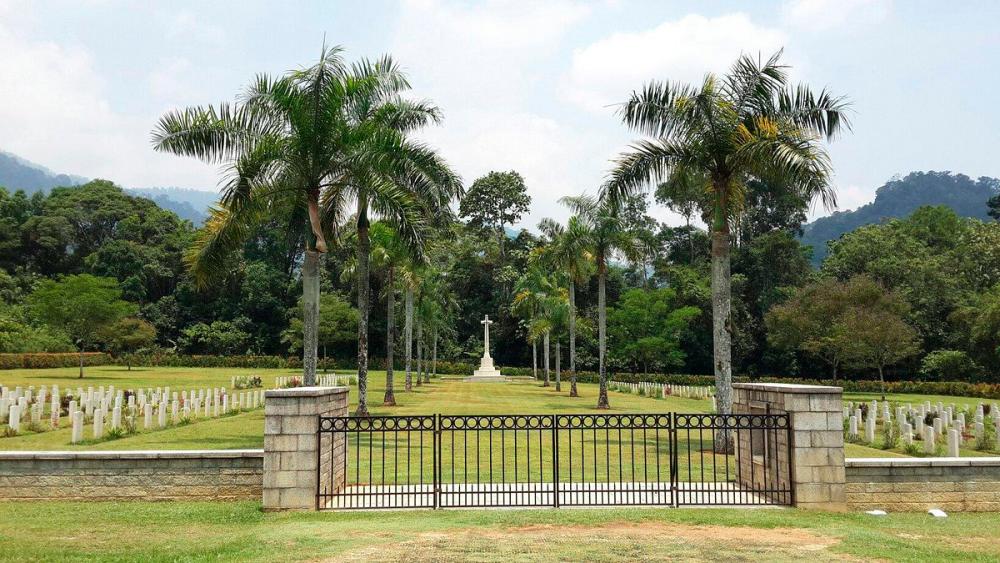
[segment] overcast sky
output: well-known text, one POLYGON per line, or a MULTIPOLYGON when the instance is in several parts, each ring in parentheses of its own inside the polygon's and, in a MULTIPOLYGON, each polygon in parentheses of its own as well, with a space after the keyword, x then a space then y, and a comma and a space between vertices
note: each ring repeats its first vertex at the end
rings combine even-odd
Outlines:
MULTIPOLYGON (((416 95, 432 99, 445 110, 445 124, 424 134, 469 182, 491 170, 515 169, 524 175, 534 202, 524 225, 533 227, 543 216, 565 217, 557 198, 597 189, 611 160, 633 137, 617 121, 613 107, 649 79, 699 81, 706 71, 723 72, 741 52, 769 54, 783 46, 795 80, 850 96, 854 105, 854 131, 831 146, 842 210, 870 201, 876 188, 895 173, 934 169, 1000 177, 1000 106, 995 103, 1000 82, 1000 2, 932 2, 876 0, 796 0, 765 2, 631 2, 626 0, 462 3, 443 0, 255 2, 168 2, 0 0, 0 148, 64 173, 106 178, 129 187, 177 186, 214 190, 218 171, 191 159, 158 154, 150 150, 149 133, 159 115, 174 107, 231 100, 256 72, 278 73, 316 61, 323 41, 345 46, 349 59, 391 53, 410 73, 416 95)), ((675 223, 669 212, 658 211, 655 215, 675 223)))

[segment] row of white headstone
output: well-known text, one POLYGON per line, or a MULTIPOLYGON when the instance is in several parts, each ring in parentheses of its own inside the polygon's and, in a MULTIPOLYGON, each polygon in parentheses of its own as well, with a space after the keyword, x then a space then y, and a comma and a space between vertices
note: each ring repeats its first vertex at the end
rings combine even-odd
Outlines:
POLYGON ((942 401, 935 404, 927 401, 915 407, 911 404, 896 406, 894 412, 889 402, 873 400, 864 408, 849 401, 844 407, 843 416, 848 422, 847 437, 871 444, 875 443, 876 425, 880 419, 883 425, 892 424, 895 417, 899 435, 904 445, 913 444, 917 436, 921 439, 925 453, 934 454, 937 450, 937 440, 946 440, 946 452, 949 457, 959 457, 961 448, 966 438, 967 414, 971 416, 972 439, 979 441, 985 437, 988 423, 994 426, 996 436, 1000 437, 1000 410, 995 402, 991 405, 987 417, 985 405, 981 402, 972 411, 967 403, 959 410, 954 403, 945 406, 942 401), (931 415, 932 424, 926 424, 928 415, 931 415), (863 439, 861 433, 861 425, 863 425, 863 439))
MULTIPOLYGON (((350 386, 357 384, 357 376, 351 375, 325 374, 318 374, 316 386, 350 386)), ((302 380, 301 376, 278 376, 276 379, 276 388, 286 388, 301 385, 302 380)))
MULTIPOLYGON (((168 425, 168 408, 170 424, 197 417, 216 417, 235 411, 259 408, 264 402, 264 389, 228 392, 225 388, 208 388, 171 392, 169 387, 142 389, 126 392, 111 386, 106 389, 101 385, 97 390, 89 386, 86 391, 78 387, 67 408, 72 428, 71 441, 75 443, 84 439, 83 425, 89 421, 93 423, 93 437, 102 438, 107 425, 109 429, 121 428, 123 417, 129 418, 135 429, 135 418, 142 412, 144 429, 153 428, 154 410, 158 427, 168 425)), ((6 423, 13 432, 19 432, 25 417, 29 413, 32 424, 38 426, 45 415, 45 406, 49 404, 49 421, 52 429, 59 428, 62 411, 61 392, 56 384, 50 388, 43 386, 36 392, 34 386, 10 388, 0 385, 0 423, 6 423)))
POLYGON ((665 398, 669 396, 696 399, 712 399, 714 412, 715 408, 715 397, 711 386, 694 386, 638 382, 634 383, 614 381, 609 381, 609 387, 613 390, 624 393, 641 394, 655 398, 665 398))

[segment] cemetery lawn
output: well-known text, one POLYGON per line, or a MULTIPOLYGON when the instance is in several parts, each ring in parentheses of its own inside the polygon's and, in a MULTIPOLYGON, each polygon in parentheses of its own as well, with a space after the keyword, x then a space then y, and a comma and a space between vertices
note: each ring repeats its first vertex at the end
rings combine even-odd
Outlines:
MULTIPOLYGON (((463 414, 596 413, 597 384, 579 384, 580 398, 568 398, 569 383, 564 380, 562 393, 555 392, 554 387, 542 388, 539 382, 519 378, 507 384, 466 383, 459 377, 443 377, 408 393, 403 390, 403 372, 395 374, 397 407, 382 407, 381 402, 384 391, 385 372, 373 370, 370 374, 369 401, 371 412, 376 415, 463 414)), ((63 417, 63 426, 60 430, 35 433, 25 430, 18 437, 0 438, 0 450, 74 450, 209 449, 261 448, 263 444, 263 409, 213 419, 198 419, 187 425, 154 430, 112 440, 70 445, 69 417, 63 417)), ((274 369, 149 367, 96 366, 85 368, 85 378, 77 379, 77 368, 0 370, 0 383, 9 387, 58 384, 62 390, 113 385, 120 389, 169 386, 175 391, 211 387, 229 387, 233 375, 260 375, 266 388, 273 388, 276 377, 300 374, 298 370, 274 369)), ((674 397, 655 399, 632 394, 610 392, 611 412, 709 412, 710 401, 674 397)), ((973 398, 908 395, 888 395, 891 402, 916 404, 925 401, 974 405, 978 400, 973 398)), ((846 457, 894 457, 903 455, 900 449, 886 450, 855 444, 846 444, 846 457)), ((867 401, 881 396, 876 394, 846 393, 845 401, 867 401)), ((356 388, 352 386, 350 400, 353 408, 357 401, 356 388)), ((962 455, 986 455, 981 452, 963 449, 962 455)))
MULTIPOLYGON (((373 415, 599 413, 596 408, 597 384, 579 384, 580 398, 568 398, 569 386, 566 381, 558 394, 553 387, 544 388, 536 381, 521 378, 509 383, 466 383, 459 377, 443 377, 407 392, 403 391, 403 374, 397 374, 395 381, 397 407, 382 407, 386 375, 383 371, 372 371, 369 382, 369 406, 373 415)), ((263 409, 213 419, 196 419, 188 425, 144 431, 117 439, 71 445, 68 417, 63 417, 63 427, 58 430, 35 433, 26 430, 16 437, 0 438, 0 450, 71 450, 214 449, 263 448, 263 409)), ((293 370, 266 370, 211 368, 134 368, 130 373, 124 366, 87 367, 84 380, 77 379, 75 369, 9 370, 0 372, 0 383, 9 387, 58 384, 62 390, 113 385, 118 388, 170 386, 172 391, 210 387, 229 387, 231 376, 251 374, 263 376, 265 387, 273 389, 275 377, 298 374, 293 370)), ((610 398, 613 412, 708 412, 711 401, 679 398, 658 399, 612 392, 610 398)), ((351 386, 350 397, 352 411, 357 402, 357 386, 351 386)))
POLYGON ((357 561, 535 561, 540 560, 589 561, 694 560, 856 560, 949 561, 998 560, 1000 553, 996 532, 1000 519, 996 514, 954 514, 946 519, 935 519, 925 514, 891 514, 887 517, 783 510, 702 509, 618 509, 466 510, 265 514, 255 502, 229 503, 135 502, 113 503, 28 502, 0 504, 0 560, 9 561, 113 560, 118 561, 285 561, 308 560, 357 561))

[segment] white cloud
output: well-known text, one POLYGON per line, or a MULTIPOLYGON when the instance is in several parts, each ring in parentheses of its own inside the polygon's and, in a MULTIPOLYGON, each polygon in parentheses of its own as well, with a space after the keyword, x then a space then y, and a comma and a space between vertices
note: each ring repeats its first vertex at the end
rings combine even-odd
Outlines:
POLYGON ((630 33, 616 33, 584 47, 574 50, 571 68, 562 85, 563 96, 587 109, 610 113, 609 105, 623 102, 631 92, 652 79, 686 82, 700 82, 706 72, 724 72, 741 53, 760 53, 765 57, 786 45, 789 39, 781 30, 756 25, 745 13, 735 13, 711 18, 693 14, 674 21, 666 21, 651 29, 630 33))
POLYGON ((177 104, 186 103, 191 96, 191 89, 190 85, 193 81, 191 75, 193 67, 190 61, 185 58, 171 57, 161 61, 159 67, 152 71, 147 78, 148 85, 153 96, 177 104))
POLYGON ((224 43, 226 38, 225 32, 222 28, 201 19, 189 10, 183 10, 168 18, 166 35, 170 39, 192 39, 211 44, 220 45, 224 43))
POLYGON ((847 25, 857 25, 877 23, 883 21, 891 11, 892 0, 791 0, 784 4, 782 10, 783 19, 789 25, 811 31, 823 31, 847 25))
POLYGON ((84 48, 47 41, 32 41, 17 34, 4 23, 0 24, 0 100, 0 148, 41 164, 58 172, 110 179, 127 186, 162 185, 165 177, 171 184, 209 187, 205 179, 215 176, 204 164, 153 153, 149 143, 149 134, 157 116, 130 114, 119 111, 109 103, 106 93, 107 81, 97 71, 91 53, 84 48))
POLYGON ((564 0, 532 3, 497 1, 472 6, 460 3, 434 0, 410 0, 403 3, 390 50, 410 74, 416 96, 430 98, 444 109, 445 125, 425 131, 422 135, 435 145, 469 184, 491 170, 516 170, 523 175, 533 200, 531 211, 521 224, 532 228, 541 217, 563 215, 558 198, 593 186, 600 179, 606 156, 565 118, 549 115, 537 105, 540 87, 550 87, 551 66, 567 33, 591 13, 588 7, 564 0))

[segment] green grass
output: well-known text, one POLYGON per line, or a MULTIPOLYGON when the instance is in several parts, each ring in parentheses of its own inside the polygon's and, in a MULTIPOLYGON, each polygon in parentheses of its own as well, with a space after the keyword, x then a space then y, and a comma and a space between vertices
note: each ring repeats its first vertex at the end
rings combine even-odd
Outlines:
MULTIPOLYGON (((385 373, 370 372, 369 399, 372 415, 453 414, 509 414, 596 413, 597 385, 579 384, 580 398, 568 398, 568 383, 559 394, 552 387, 542 388, 537 382, 522 380, 505 384, 483 383, 467 383, 459 379, 436 379, 431 384, 417 387, 410 392, 403 391, 403 379, 399 373, 396 379, 396 407, 382 407, 385 373)), ((0 450, 205 449, 261 448, 263 444, 263 413, 259 410, 216 419, 197 418, 189 425, 156 430, 99 442, 70 445, 69 417, 63 417, 61 430, 37 433, 23 432, 18 437, 0 438, 0 450)), ((266 388, 273 387, 275 377, 298 373, 291 370, 264 370, 209 368, 134 368, 131 372, 122 366, 88 367, 84 380, 77 379, 75 369, 13 370, 0 372, 0 382, 9 387, 58 384, 62 390, 113 385, 119 388, 170 386, 173 390, 228 386, 232 375, 254 374, 263 376, 266 388)), ((611 393, 612 412, 706 412, 710 401, 678 398, 659 399, 616 393, 611 393)), ((357 386, 351 388, 350 401, 353 409, 357 402, 357 386)))
MULTIPOLYGON (((384 390, 384 372, 376 371, 370 373, 369 398, 371 413, 379 415, 455 414, 516 414, 595 413, 597 385, 579 384, 581 398, 570 398, 566 381, 561 393, 554 392, 554 387, 543 388, 536 382, 521 379, 507 384, 469 383, 453 378, 437 379, 429 385, 414 388, 411 392, 404 392, 402 372, 396 375, 396 407, 383 407, 381 403, 384 390)), ((0 450, 53 450, 164 449, 233 449, 262 447, 263 413, 259 410, 215 419, 197 419, 190 425, 143 432, 113 440, 70 445, 69 417, 63 417, 63 429, 33 434, 23 429, 20 436, 0 439, 0 450)), ((120 389, 169 386, 176 391, 209 387, 228 387, 233 375, 261 375, 267 388, 273 387, 276 376, 297 375, 297 370, 214 368, 134 368, 130 371, 120 366, 87 367, 84 379, 78 379, 76 368, 0 371, 0 382, 8 387, 58 384, 62 390, 113 385, 120 389)), ((634 394, 610 392, 612 412, 708 412, 710 401, 673 397, 654 399, 634 394)), ((889 395, 889 401, 916 404, 925 400, 974 405, 978 400, 973 398, 908 395, 889 395)), ((847 444, 847 457, 888 457, 902 455, 902 449, 888 451, 856 444, 847 444)), ((874 394, 847 393, 844 401, 866 401, 881 397, 874 394)), ((352 387, 350 399, 352 407, 357 403, 356 387, 352 387)), ((971 449, 963 449, 963 455, 984 455, 971 449)), ((695 451, 702 448, 693 441, 695 451)))
POLYGON ((816 560, 985 561, 1000 558, 996 532, 1000 519, 996 514, 954 514, 942 521, 923 514, 893 514, 882 518, 859 514, 840 514, 784 510, 694 509, 613 509, 511 510, 265 514, 256 503, 107 503, 31 502, 0 505, 0 559, 7 561, 296 561, 300 560, 375 561, 499 561, 747 560, 816 560))

